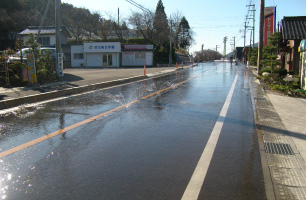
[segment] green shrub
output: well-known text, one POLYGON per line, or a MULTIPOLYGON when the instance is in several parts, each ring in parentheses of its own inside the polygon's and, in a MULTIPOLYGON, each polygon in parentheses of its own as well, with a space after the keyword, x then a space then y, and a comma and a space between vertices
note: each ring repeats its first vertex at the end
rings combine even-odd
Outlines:
POLYGON ((261 70, 259 72, 260 75, 262 75, 262 73, 267 72, 271 73, 269 72, 271 72, 271 68, 265 67, 261 68, 261 70))
POLYGON ((286 77, 287 73, 288 73, 286 69, 282 68, 274 70, 274 74, 275 73, 279 74, 279 77, 282 78, 286 77))
POLYGON ((291 71, 288 71, 289 76, 290 75, 294 75, 294 71, 293 70, 289 70, 291 71))
POLYGON ((37 73, 37 81, 41 84, 47 83, 54 82, 57 80, 57 77, 55 73, 48 71, 50 70, 44 69, 40 69, 42 70, 38 70, 37 73))

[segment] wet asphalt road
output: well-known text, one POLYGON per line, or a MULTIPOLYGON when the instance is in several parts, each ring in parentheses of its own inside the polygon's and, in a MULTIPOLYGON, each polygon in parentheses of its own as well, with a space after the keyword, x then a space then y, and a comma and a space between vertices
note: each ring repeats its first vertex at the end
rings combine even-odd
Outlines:
MULTIPOLYGON (((0 152, 4 151, 118 107, 135 100, 140 100, 126 107, 30 147, 0 159, 0 198, 6 199, 181 199, 210 136, 235 77, 237 68, 227 63, 206 63, 185 71, 178 72, 173 75, 112 88, 41 104, 20 107, 0 114, 0 152), (198 77, 146 99, 140 98, 198 75, 198 77)), ((238 66, 238 79, 222 130, 198 199, 265 199, 263 180, 248 82, 248 76, 242 73, 242 66, 238 66)))

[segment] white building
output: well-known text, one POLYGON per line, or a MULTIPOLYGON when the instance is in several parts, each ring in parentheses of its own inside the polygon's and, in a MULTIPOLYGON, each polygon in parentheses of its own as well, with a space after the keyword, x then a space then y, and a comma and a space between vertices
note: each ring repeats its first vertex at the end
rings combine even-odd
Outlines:
POLYGON ((85 43, 81 45, 72 45, 71 48, 71 66, 74 67, 83 67, 81 66, 88 67, 118 67, 121 65, 120 64, 121 42, 97 42, 95 43, 85 43))
POLYGON ((124 48, 122 52, 122 66, 152 66, 153 64, 153 45, 124 45, 124 48))

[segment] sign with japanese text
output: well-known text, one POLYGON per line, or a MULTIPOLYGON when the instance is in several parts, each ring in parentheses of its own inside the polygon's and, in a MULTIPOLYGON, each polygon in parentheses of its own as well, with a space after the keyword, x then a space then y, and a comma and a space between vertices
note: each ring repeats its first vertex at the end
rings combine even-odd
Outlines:
POLYGON ((105 52, 109 53, 121 52, 121 46, 120 42, 97 42, 93 43, 84 43, 84 52, 87 53, 105 53, 105 52))
POLYGON ((265 7, 265 13, 264 18, 265 16, 264 27, 264 46, 266 46, 268 42, 268 38, 274 33, 275 27, 276 22, 275 24, 276 19, 275 17, 276 11, 276 7, 265 7))
POLYGON ((27 54, 27 58, 28 74, 28 79, 30 83, 36 83, 37 81, 36 73, 35 58, 33 54, 29 54, 28 56, 27 54))
POLYGON ((124 45, 124 49, 135 50, 153 50, 153 45, 124 45))
POLYGON ((58 53, 57 56, 57 75, 60 76, 64 76, 63 69, 63 55, 62 53, 58 53))
POLYGON ((28 71, 28 67, 27 66, 23 66, 22 69, 22 73, 23 81, 29 81, 28 71))

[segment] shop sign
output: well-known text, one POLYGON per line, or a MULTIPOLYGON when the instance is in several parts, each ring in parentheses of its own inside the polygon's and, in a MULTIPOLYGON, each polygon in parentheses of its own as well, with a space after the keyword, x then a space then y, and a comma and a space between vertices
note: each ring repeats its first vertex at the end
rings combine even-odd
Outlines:
POLYGON ((102 42, 98 43, 84 43, 84 52, 87 53, 85 52, 92 53, 90 52, 95 53, 112 52, 121 52, 121 44, 118 42, 102 42))
POLYGON ((301 52, 306 51, 305 44, 306 46, 305 42, 306 44, 306 40, 302 40, 299 47, 299 52, 301 52))
POLYGON ((96 46, 91 45, 90 44, 89 49, 97 49, 95 50, 100 49, 104 49, 102 50, 107 49, 115 49, 115 46, 113 45, 94 45, 96 46))
POLYGON ((62 53, 58 53, 57 56, 57 75, 60 76, 64 76, 63 69, 63 57, 62 53))
POLYGON ((268 42, 268 38, 274 33, 275 27, 275 19, 276 21, 275 15, 276 11, 276 7, 265 7, 265 12, 264 19, 265 17, 264 26, 264 46, 266 46, 268 42))
POLYGON ((124 45, 124 49, 135 50, 153 50, 153 45, 124 45))
POLYGON ((28 76, 29 78, 28 73, 28 68, 25 64, 23 67, 22 65, 22 73, 23 81, 27 81, 25 82, 29 81, 29 80, 28 76))
POLYGON ((35 83, 37 82, 36 73, 35 58, 33 54, 29 54, 31 55, 27 55, 27 59, 28 71, 29 82, 31 83, 35 83))

